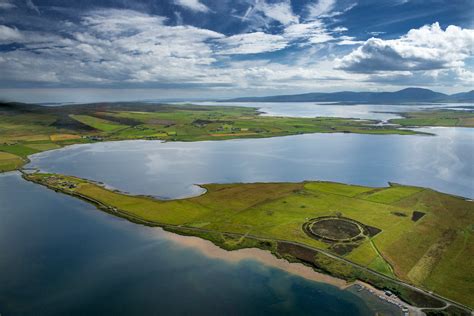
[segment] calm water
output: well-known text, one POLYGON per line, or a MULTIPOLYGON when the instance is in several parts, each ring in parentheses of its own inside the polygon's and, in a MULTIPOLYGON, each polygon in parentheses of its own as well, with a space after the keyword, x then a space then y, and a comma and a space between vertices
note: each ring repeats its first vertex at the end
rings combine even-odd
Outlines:
POLYGON ((327 284, 310 281, 267 266, 252 260, 230 261, 209 257, 177 241, 175 235, 163 232, 159 229, 140 226, 101 212, 84 202, 25 181, 16 173, 0 174, 0 315, 143 315, 166 314, 260 315, 265 314, 374 315, 360 298, 349 292, 327 284))
POLYGON ((266 115, 271 116, 315 117, 317 116, 326 117, 344 117, 349 118, 372 119, 386 121, 390 119, 399 118, 400 116, 393 113, 378 113, 381 112, 402 112, 417 111, 429 108, 440 108, 451 107, 458 110, 460 106, 472 104, 428 104, 406 105, 374 104, 361 104, 345 105, 310 102, 235 102, 231 103, 215 102, 190 102, 195 104, 224 106, 231 105, 249 107, 256 107, 266 115))
MULTIPOLYGON (((99 211, 89 204, 25 181, 16 173, 0 175, 0 315, 9 315, 198 314, 240 314, 257 315, 268 314, 373 315, 375 307, 352 293, 327 284, 310 281, 273 267, 267 262, 245 259, 234 260, 235 252, 229 253, 209 245, 203 249, 190 239, 128 222, 99 211)), ((230 182, 328 180, 376 186, 386 185, 387 181, 424 186, 468 197, 474 197, 474 129, 450 128, 423 129, 435 133, 436 137, 418 136, 379 136, 348 134, 315 134, 266 139, 257 139, 188 143, 163 143, 156 141, 131 141, 78 145, 33 156, 30 166, 53 172, 65 173, 100 181, 126 192, 153 195, 164 198, 184 197, 201 193, 198 183, 230 182)), ((370 109, 361 110, 361 115, 354 115, 358 108, 343 106, 344 115, 339 115, 337 106, 325 113, 310 108, 308 113, 302 106, 295 109, 273 108, 271 115, 315 116, 320 115, 386 119, 387 117, 373 117, 370 109)))
POLYGON ((74 175, 103 182, 115 188, 131 193, 152 195, 164 198, 177 198, 202 193, 202 189, 193 184, 214 183, 326 180, 373 186, 386 186, 388 181, 433 188, 440 191, 473 198, 474 194, 474 129, 464 128, 428 128, 422 130, 438 134, 435 136, 410 136, 390 135, 386 136, 347 134, 313 134, 264 139, 250 139, 186 143, 180 142, 163 143, 158 141, 132 141, 101 143, 73 146, 32 156, 30 165, 46 171, 74 175))

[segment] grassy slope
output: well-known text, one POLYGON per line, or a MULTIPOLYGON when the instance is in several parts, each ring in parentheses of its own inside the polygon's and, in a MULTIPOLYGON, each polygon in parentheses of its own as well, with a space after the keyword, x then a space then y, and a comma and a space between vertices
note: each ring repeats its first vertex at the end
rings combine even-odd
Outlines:
MULTIPOLYGON (((347 259, 390 276, 392 268, 397 277, 473 307, 474 295, 474 267, 471 258, 474 248, 474 241, 472 237, 474 230, 474 204, 466 200, 426 189, 395 185, 387 188, 372 188, 324 182, 233 184, 211 184, 203 186, 209 191, 202 196, 180 200, 162 201, 146 197, 124 195, 76 178, 60 176, 53 178, 43 173, 28 176, 34 180, 72 194, 80 194, 122 211, 136 219, 140 219, 159 224, 170 224, 203 229, 216 233, 231 233, 297 242, 321 249, 329 249, 329 244, 308 237, 302 230, 302 225, 310 218, 338 213, 368 225, 382 229, 381 233, 366 241, 346 256, 347 259), (415 210, 426 212, 425 216, 417 222, 411 221, 411 213, 415 210), (70 189, 59 184, 63 181, 79 184, 76 188, 70 189), (396 216, 393 212, 405 212, 408 216, 396 216)), ((344 275, 351 268, 340 266, 338 262, 333 268, 344 275)))
POLYGON ((464 110, 466 111, 450 110, 441 109, 439 110, 428 110, 424 111, 401 113, 404 117, 400 119, 393 119, 389 121, 392 123, 399 124, 406 127, 421 126, 433 126, 456 127, 474 127, 474 110, 464 110))

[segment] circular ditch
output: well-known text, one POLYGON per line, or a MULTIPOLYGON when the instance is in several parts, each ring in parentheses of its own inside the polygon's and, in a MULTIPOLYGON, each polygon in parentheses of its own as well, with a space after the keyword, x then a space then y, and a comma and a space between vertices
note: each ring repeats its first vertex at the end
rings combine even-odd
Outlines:
POLYGON ((325 217, 323 218, 317 218, 310 221, 303 226, 304 231, 309 235, 314 238, 329 242, 350 242, 360 240, 366 238, 366 230, 363 225, 351 219, 339 217, 325 217))

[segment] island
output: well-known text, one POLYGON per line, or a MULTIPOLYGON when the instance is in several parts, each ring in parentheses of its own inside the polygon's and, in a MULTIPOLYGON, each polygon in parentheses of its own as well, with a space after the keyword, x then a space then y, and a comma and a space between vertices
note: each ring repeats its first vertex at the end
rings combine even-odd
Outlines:
POLYGON ((30 171, 22 173, 25 179, 89 202, 106 212, 143 225, 158 226, 175 233, 200 237, 228 250, 253 247, 271 251, 276 256, 310 265, 315 269, 349 281, 358 279, 395 294, 410 304, 423 308, 428 314, 469 315, 469 309, 474 307, 474 295, 472 280, 474 276, 473 263, 470 259, 474 250, 474 203, 470 200, 424 188, 391 183, 386 187, 377 188, 329 182, 310 181, 298 183, 263 183, 207 184, 202 186, 207 192, 199 196, 173 200, 161 200, 147 196, 135 196, 108 189, 99 183, 71 176, 30 171))

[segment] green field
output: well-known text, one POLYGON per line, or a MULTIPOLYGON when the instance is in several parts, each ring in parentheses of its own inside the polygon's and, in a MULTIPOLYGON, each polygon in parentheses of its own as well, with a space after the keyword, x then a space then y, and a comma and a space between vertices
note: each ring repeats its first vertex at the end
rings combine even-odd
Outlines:
POLYGON ((107 120, 92 116, 88 115, 70 115, 71 118, 91 127, 97 130, 105 132, 114 132, 121 129, 127 128, 128 126, 113 122, 107 120))
POLYGON ((375 134, 414 134, 415 132, 394 127, 374 126, 375 121, 366 121, 338 118, 302 118, 261 116, 256 108, 224 106, 205 106, 128 103, 109 103, 48 107, 29 104, 11 103, 0 103, 0 152, 10 153, 23 158, 22 163, 5 162, 0 170, 4 171, 18 168, 27 161, 27 156, 39 152, 59 148, 70 144, 112 140, 143 139, 155 139, 173 141, 219 140, 241 138, 259 138, 301 134, 306 133, 352 133, 375 134))
POLYGON ((390 120, 391 123, 399 124, 406 127, 425 126, 459 127, 474 127, 474 110, 467 110, 431 109, 430 110, 401 113, 404 118, 390 120))
MULTIPOLYGON (((164 201, 142 196, 131 196, 108 190, 88 181, 68 176, 45 174, 31 174, 24 177, 57 190, 94 201, 109 212, 137 222, 163 226, 172 225, 172 230, 209 239, 221 246, 233 249, 255 244, 240 244, 244 235, 262 240, 292 242, 308 246, 341 256, 359 265, 388 276, 397 278, 470 306, 474 307, 474 262, 469 260, 474 252, 474 203, 457 197, 422 188, 394 185, 384 188, 374 188, 325 182, 232 184, 209 184, 203 186, 208 192, 200 197, 164 201), (311 238, 301 229, 309 219, 323 216, 342 216, 379 230, 373 237, 367 237, 355 244, 353 249, 341 255, 336 251, 333 244, 311 238), (426 214, 415 222, 411 216, 414 210, 426 214)), ((325 257, 317 258, 312 254, 306 260, 335 275, 349 279, 360 278, 376 283, 381 280, 371 280, 365 271, 325 257), (329 267, 324 263, 329 260, 329 267)), ((291 253, 297 251, 291 247, 285 253, 291 253)), ((294 256, 305 259, 304 253, 294 256)))
POLYGON ((22 158, 16 155, 6 152, 0 152, 0 172, 4 172, 13 170, 17 169, 22 166, 24 162, 22 158))
MULTIPOLYGON (((351 133, 384 135, 389 134, 414 134, 416 132, 399 127, 424 126, 453 126, 474 127, 474 112, 470 110, 461 111, 447 110, 431 110, 403 113, 404 118, 390 121, 401 126, 375 126, 376 121, 325 117, 309 118, 277 117, 261 116, 256 108, 225 106, 208 106, 129 103, 107 103, 50 107, 17 103, 0 103, 0 152, 6 152, 22 157, 24 164, 28 155, 47 150, 59 148, 70 144, 112 140, 141 139, 156 139, 170 141, 186 141, 219 140, 242 138, 259 138, 312 133, 351 133)), ((9 163, 2 171, 20 167, 22 163, 9 163)))

